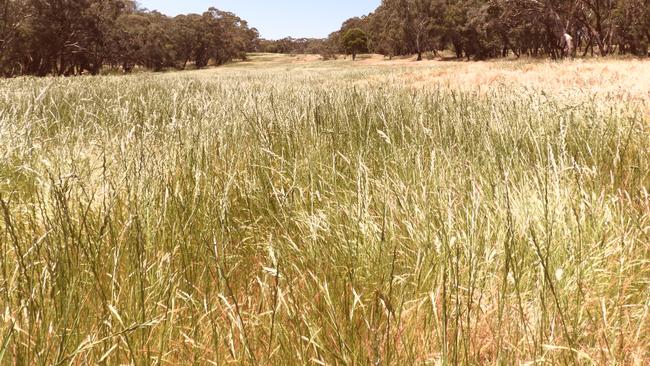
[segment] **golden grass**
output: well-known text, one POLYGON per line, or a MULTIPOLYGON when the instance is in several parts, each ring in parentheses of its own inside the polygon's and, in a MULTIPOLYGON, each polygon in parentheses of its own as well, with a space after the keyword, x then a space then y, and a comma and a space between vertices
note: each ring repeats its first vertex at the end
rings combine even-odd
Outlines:
POLYGON ((646 365, 650 360, 650 149, 646 61, 622 60, 452 62, 399 60, 385 61, 379 57, 323 62, 312 56, 255 55, 250 61, 201 71, 109 77, 5 80, 0 85, 0 162, 0 359, 4 364, 362 364, 605 364, 646 365))
MULTIPOLYGON (((596 95, 609 99, 641 101, 645 104, 650 104, 650 59, 623 59, 617 58, 603 59, 593 58, 559 61, 528 59, 511 59, 476 62, 456 61, 425 60, 417 62, 414 57, 402 57, 391 60, 380 55, 361 55, 357 61, 352 62, 350 57, 340 56, 338 60, 324 61, 317 55, 297 55, 260 54, 252 56, 250 62, 230 64, 228 72, 250 68, 260 68, 273 72, 280 70, 300 73, 305 70, 340 73, 347 71, 372 71, 366 78, 355 81, 375 87, 384 85, 395 86, 427 87, 441 85, 463 90, 486 89, 497 87, 513 88, 513 91, 524 89, 541 90, 550 93, 596 95)), ((226 72, 224 68, 206 72, 226 72)), ((646 107, 646 113, 650 114, 650 107, 646 107)))

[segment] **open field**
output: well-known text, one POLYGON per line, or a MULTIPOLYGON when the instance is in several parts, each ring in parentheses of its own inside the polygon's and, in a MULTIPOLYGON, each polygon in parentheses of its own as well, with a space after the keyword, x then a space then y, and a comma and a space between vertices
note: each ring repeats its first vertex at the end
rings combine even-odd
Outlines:
POLYGON ((650 101, 650 61, 633 59, 580 59, 568 62, 557 62, 543 59, 539 60, 514 60, 477 62, 429 61, 415 62, 415 57, 388 59, 378 55, 363 55, 354 63, 348 58, 325 62, 318 62, 319 57, 314 55, 303 55, 291 56, 262 54, 252 57, 250 62, 227 65, 231 69, 263 69, 269 72, 289 71, 296 72, 303 70, 341 73, 344 68, 354 66, 353 70, 358 71, 371 67, 372 71, 367 77, 355 79, 356 83, 369 84, 374 87, 378 83, 387 83, 403 86, 429 86, 433 84, 469 90, 499 87, 536 89, 554 93, 605 94, 612 98, 631 100, 650 101))
POLYGON ((277 364, 358 365, 463 364, 603 364, 648 365, 650 356, 650 62, 633 60, 513 61, 475 63, 369 59, 322 62, 307 57, 257 55, 252 61, 209 70, 159 74, 46 79, 18 78, 0 82, 0 363, 11 365, 44 364, 277 364))

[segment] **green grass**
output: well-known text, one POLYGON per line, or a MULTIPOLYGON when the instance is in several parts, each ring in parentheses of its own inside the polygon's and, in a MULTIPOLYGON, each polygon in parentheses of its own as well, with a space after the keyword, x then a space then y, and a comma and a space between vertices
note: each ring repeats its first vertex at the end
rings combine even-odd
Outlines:
POLYGON ((650 127, 641 103, 586 93, 551 94, 541 90, 496 87, 462 90, 447 86, 412 87, 391 82, 355 83, 360 79, 393 80, 402 68, 342 67, 332 66, 223 69, 159 75, 4 80, 0 85, 0 360, 8 365, 40 364, 321 364, 398 365, 421 364, 643 364, 650 360, 650 148, 650 127))

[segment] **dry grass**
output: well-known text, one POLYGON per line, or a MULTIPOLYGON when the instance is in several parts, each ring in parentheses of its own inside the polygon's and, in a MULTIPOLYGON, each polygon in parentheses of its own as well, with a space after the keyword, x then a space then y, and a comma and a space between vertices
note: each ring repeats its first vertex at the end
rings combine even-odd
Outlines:
MULTIPOLYGON (((251 68, 260 68, 274 72, 279 70, 300 72, 304 70, 340 73, 344 71, 371 71, 357 82, 361 84, 369 84, 374 87, 382 85, 424 87, 435 85, 449 86, 455 89, 472 90, 479 88, 488 89, 496 87, 542 90, 549 93, 596 95, 602 96, 608 99, 629 100, 650 103, 650 59, 604 59, 593 58, 559 61, 522 59, 499 60, 479 62, 425 60, 416 63, 415 57, 403 57, 390 60, 380 55, 361 55, 356 63, 342 56, 338 60, 323 62, 317 55, 298 55, 292 56, 272 54, 253 55, 250 62, 230 65, 228 72, 251 68)), ((225 69, 216 69, 217 73, 225 69)))
POLYGON ((0 82, 0 267, 0 361, 4 364, 450 364, 609 364, 646 365, 650 360, 650 127, 647 114, 647 61, 511 62, 384 62, 377 60, 319 62, 309 58, 261 55, 246 63, 196 72, 65 79, 15 79, 0 82))

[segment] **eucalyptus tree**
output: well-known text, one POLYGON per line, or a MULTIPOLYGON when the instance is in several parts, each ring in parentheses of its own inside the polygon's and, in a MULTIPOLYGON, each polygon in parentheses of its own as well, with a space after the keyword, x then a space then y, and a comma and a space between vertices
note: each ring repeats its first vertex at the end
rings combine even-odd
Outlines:
POLYGON ((236 58, 244 58, 247 51, 253 49, 258 37, 258 31, 249 27, 246 21, 233 14, 212 8, 202 15, 193 14, 172 18, 157 12, 139 8, 133 0, 0 0, 0 75, 6 76, 23 75, 70 75, 86 73, 97 74, 106 66, 114 68, 120 67, 127 72, 138 66, 156 70, 168 68, 183 68, 192 62, 198 67, 205 67, 211 60, 219 66, 236 58))

